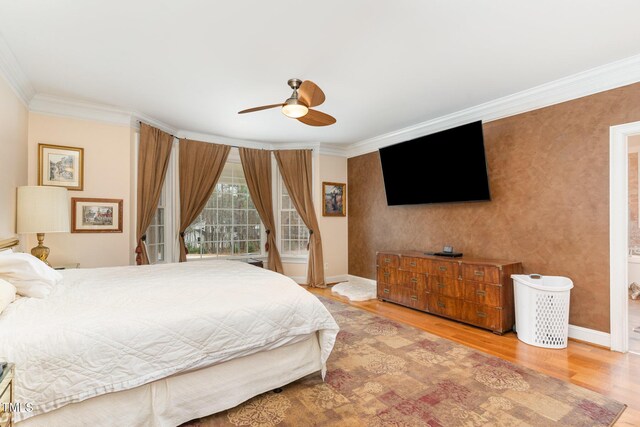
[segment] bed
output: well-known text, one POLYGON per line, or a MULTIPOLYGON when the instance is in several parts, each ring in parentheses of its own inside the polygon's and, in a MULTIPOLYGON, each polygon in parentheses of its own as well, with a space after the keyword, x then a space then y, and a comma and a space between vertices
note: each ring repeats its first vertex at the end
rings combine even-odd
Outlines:
POLYGON ((0 315, 0 356, 16 363, 15 390, 17 402, 31 403, 33 410, 14 414, 17 427, 90 425, 171 426, 230 408, 256 395, 284 385, 313 373, 323 374, 339 328, 333 318, 318 299, 285 276, 241 262, 227 261, 203 261, 177 264, 68 270, 63 272, 63 280, 47 298, 21 298, 9 305, 0 315))

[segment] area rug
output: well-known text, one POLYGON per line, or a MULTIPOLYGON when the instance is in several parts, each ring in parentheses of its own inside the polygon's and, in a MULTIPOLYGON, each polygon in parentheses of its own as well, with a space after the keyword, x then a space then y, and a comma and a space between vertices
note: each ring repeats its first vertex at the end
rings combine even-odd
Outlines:
POLYGON ((321 298, 341 327, 335 348, 328 362, 328 374, 324 383, 318 375, 309 376, 284 387, 281 393, 269 392, 256 397, 230 410, 185 424, 192 427, 227 426, 380 426, 470 426, 611 426, 624 409, 625 405, 588 390, 463 346, 416 329, 325 298, 321 298))
POLYGON ((335 285, 331 288, 332 292, 346 297, 352 301, 364 301, 374 299, 376 298, 376 286, 375 282, 355 278, 351 278, 346 282, 342 282, 335 285))

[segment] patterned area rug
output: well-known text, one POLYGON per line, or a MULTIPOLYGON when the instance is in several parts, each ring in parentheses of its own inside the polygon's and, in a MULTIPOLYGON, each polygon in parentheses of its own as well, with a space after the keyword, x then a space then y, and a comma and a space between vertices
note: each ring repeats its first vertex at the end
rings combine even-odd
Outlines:
POLYGON ((191 427, 218 426, 407 426, 509 426, 610 426, 619 416, 626 406, 583 388, 530 370, 413 328, 325 298, 320 298, 334 316, 341 328, 335 348, 329 360, 326 382, 322 382, 319 375, 312 375, 286 386, 282 393, 269 392, 256 397, 230 410, 188 423, 191 427))

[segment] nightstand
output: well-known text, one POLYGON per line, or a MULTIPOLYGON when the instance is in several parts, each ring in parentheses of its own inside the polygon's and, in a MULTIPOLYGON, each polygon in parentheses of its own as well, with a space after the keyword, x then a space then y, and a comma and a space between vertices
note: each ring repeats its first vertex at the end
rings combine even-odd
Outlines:
POLYGON ((4 368, 0 376, 0 427, 13 427, 11 407, 9 407, 13 400, 13 388, 14 364, 8 363, 4 368))
POLYGON ((66 264, 55 265, 51 267, 55 269, 56 270, 60 270, 75 269, 79 268, 80 264, 78 263, 68 263, 66 264))
POLYGON ((256 259, 250 258, 252 259, 248 259, 247 262, 248 263, 255 266, 262 268, 264 268, 264 265, 262 260, 256 259))

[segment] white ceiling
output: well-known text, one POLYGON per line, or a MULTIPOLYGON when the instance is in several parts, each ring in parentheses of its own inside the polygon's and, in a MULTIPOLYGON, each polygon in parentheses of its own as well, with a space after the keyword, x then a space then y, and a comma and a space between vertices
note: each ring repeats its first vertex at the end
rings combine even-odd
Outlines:
POLYGON ((637 26, 640 4, 637 0, 541 0, 528 2, 508 0, 329 0, 310 2, 287 0, 210 1, 94 0, 0 0, 0 32, 36 92, 112 105, 138 111, 178 129, 237 138, 273 142, 313 142, 349 144, 439 117, 588 69, 640 53, 640 33, 637 26), (325 92, 328 99, 319 109, 337 117, 337 125, 315 129, 286 118, 276 109, 239 116, 240 109, 284 101, 291 93, 285 82, 292 77, 314 80, 325 92))

